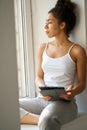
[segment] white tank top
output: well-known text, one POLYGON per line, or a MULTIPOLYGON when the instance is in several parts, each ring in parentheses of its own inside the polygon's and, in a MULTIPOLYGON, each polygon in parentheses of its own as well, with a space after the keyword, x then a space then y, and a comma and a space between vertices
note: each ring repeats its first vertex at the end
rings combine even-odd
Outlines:
POLYGON ((72 59, 70 55, 70 51, 74 45, 74 44, 69 48, 68 53, 61 57, 56 58, 52 58, 47 55, 46 52, 46 47, 45 49, 42 56, 42 67, 44 74, 44 81, 46 86, 49 86, 52 87, 50 86, 54 87, 52 86, 57 87, 63 87, 67 88, 70 84, 74 84, 75 77, 76 71, 76 65, 74 61, 72 59))

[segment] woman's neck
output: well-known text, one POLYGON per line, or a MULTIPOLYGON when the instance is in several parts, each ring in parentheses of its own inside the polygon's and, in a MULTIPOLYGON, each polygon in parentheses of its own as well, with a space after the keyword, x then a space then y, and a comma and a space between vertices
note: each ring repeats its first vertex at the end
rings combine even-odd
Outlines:
POLYGON ((65 46, 69 44, 69 41, 67 37, 65 36, 59 36, 61 37, 57 36, 59 37, 55 37, 54 44, 57 46, 65 46))

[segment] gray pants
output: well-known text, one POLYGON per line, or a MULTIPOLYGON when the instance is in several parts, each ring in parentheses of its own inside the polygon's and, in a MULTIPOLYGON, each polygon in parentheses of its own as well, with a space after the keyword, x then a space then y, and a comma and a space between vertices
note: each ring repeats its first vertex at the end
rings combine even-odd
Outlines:
POLYGON ((24 98, 19 100, 20 106, 20 118, 22 118, 25 114, 30 113, 32 113, 40 115, 39 124, 38 123, 39 129, 40 130, 59 130, 61 129, 61 125, 62 125, 76 118, 78 112, 77 111, 77 106, 75 102, 75 100, 74 100, 70 102, 65 101, 61 100, 53 101, 46 101, 39 97, 35 97, 37 98, 24 98))

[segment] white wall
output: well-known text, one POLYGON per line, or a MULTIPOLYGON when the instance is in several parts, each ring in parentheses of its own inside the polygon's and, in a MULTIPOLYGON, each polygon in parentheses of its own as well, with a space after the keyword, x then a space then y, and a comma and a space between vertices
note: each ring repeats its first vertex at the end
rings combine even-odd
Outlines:
POLYGON ((72 34, 72 39, 78 44, 79 44, 84 47, 87 52, 86 48, 87 50, 86 37, 86 15, 85 8, 86 10, 85 6, 86 8, 86 4, 85 0, 71 0, 76 2, 78 6, 77 7, 76 13, 77 17, 77 21, 76 26, 72 34))
POLYGON ((19 117, 18 100, 18 91, 17 74, 16 57, 16 50, 15 33, 14 15, 14 0, 0 0, 0 130, 19 130, 19 117))
MULTIPOLYGON (((35 58, 35 62, 37 65, 37 60, 36 58, 38 45, 41 43, 46 42, 49 40, 45 34, 44 29, 45 20, 48 12, 53 6, 54 8, 54 6, 56 2, 56 0, 32 0, 32 6, 33 8, 32 12, 33 24, 33 28, 34 38, 33 36, 34 42, 34 47, 35 55, 34 53, 35 58)), ((77 23, 75 28, 73 32, 71 37, 70 38, 78 44, 79 44, 85 48, 86 51, 87 47, 86 42, 87 37, 86 32, 86 14, 85 10, 86 4, 87 6, 86 0, 71 0, 76 2, 78 6, 77 11, 77 23)), ((87 90, 85 90, 82 94, 77 97, 77 102, 79 107, 79 111, 83 112, 87 112, 87 92, 86 92, 87 90)))

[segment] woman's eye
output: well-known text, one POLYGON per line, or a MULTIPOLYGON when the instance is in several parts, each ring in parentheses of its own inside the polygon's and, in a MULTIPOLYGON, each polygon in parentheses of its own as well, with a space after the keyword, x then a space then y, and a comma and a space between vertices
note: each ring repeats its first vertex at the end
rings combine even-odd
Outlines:
POLYGON ((50 24, 52 24, 52 22, 47 22, 50 24))
POLYGON ((45 25, 52 24, 52 23, 53 22, 49 21, 45 23, 45 25))
POLYGON ((47 22, 47 24, 52 24, 52 22, 47 22))

